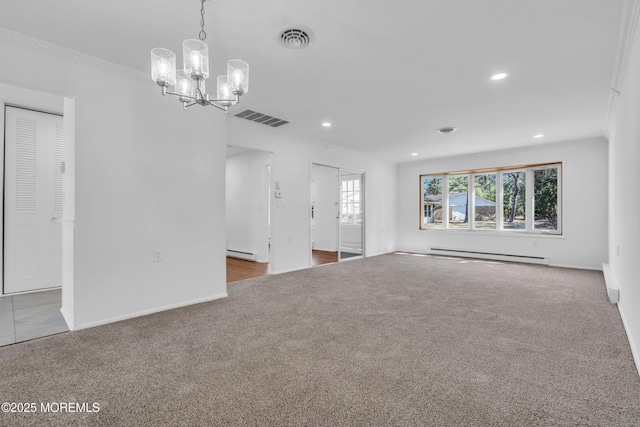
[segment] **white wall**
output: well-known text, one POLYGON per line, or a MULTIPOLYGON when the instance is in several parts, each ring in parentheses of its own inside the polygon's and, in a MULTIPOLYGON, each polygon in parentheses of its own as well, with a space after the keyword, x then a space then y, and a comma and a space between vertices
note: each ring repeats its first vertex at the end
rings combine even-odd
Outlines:
POLYGON ((339 169, 314 164, 312 167, 312 180, 315 184, 315 196, 314 217, 312 234, 313 244, 313 248, 319 250, 337 252, 337 238, 338 230, 337 213, 339 208, 334 204, 338 202, 337 187, 338 183, 337 178, 339 169))
POLYGON ((552 265, 596 269, 601 269, 602 263, 607 260, 607 143, 601 138, 535 146, 525 148, 411 162, 398 165, 398 228, 397 247, 401 251, 427 252, 431 246, 459 249, 549 257, 552 265), (563 236, 497 234, 478 231, 419 230, 420 188, 419 175, 424 174, 541 163, 562 162, 563 180, 562 196, 563 224, 563 236))
POLYGON ((640 192, 638 188, 640 181, 640 31, 636 31, 632 44, 621 93, 612 117, 609 153, 610 179, 609 261, 613 275, 618 284, 620 299, 618 307, 625 325, 637 366, 640 373, 640 282, 638 272, 638 262, 640 258, 640 222, 637 217, 640 210, 640 192), (620 215, 623 211, 629 215, 620 215))
POLYGON ((66 194, 75 204, 65 203, 65 255, 73 247, 73 268, 64 270, 63 313, 71 328, 80 328, 226 295, 225 258, 224 201, 225 119, 218 110, 193 108, 185 112, 174 98, 162 97, 151 79, 142 81, 114 71, 117 67, 104 68, 101 60, 84 62, 75 54, 54 55, 55 48, 43 43, 33 43, 28 39, 15 43, 0 36, 0 80, 9 85, 47 92, 52 91, 70 99, 64 103, 65 123, 76 153, 68 153, 67 176, 74 178, 75 194, 66 194), (162 262, 152 262, 153 249, 162 250, 162 262), (65 286, 70 280, 73 285, 70 294, 65 286))
POLYGON ((227 157, 226 163, 226 223, 227 249, 231 250, 256 254, 258 262, 269 262, 268 239, 268 206, 266 202, 267 192, 265 179, 265 165, 271 165, 271 154, 265 151, 249 150, 227 157))
POLYGON ((228 139, 229 144, 269 151, 273 152, 272 175, 272 183, 276 181, 281 183, 282 198, 279 206, 272 197, 272 262, 270 266, 272 272, 277 273, 311 267, 310 196, 311 164, 316 163, 365 172, 366 187, 365 192, 366 225, 365 248, 367 257, 393 251, 395 247, 395 201, 396 179, 395 168, 393 164, 366 156, 360 153, 301 139, 287 134, 283 130, 262 125, 235 118, 230 114, 227 121, 228 139))

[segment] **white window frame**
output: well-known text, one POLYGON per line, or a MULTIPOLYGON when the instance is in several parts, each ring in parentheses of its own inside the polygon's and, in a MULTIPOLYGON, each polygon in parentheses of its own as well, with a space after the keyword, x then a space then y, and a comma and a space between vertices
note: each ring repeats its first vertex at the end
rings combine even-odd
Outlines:
POLYGON ((339 195, 340 211, 340 225, 353 225, 358 226, 362 225, 362 197, 358 196, 359 198, 357 202, 355 200, 356 193, 361 194, 362 190, 362 182, 360 177, 354 178, 349 177, 345 179, 341 178, 340 181, 339 195), (344 223, 343 219, 348 215, 352 215, 350 221, 344 223), (352 182, 352 190, 349 190, 349 182, 352 182), (346 183, 346 190, 343 190, 343 183, 346 183), (356 213, 355 205, 358 204, 358 209, 356 213), (358 185, 358 190, 355 189, 357 181, 358 185), (350 193, 352 196, 351 200, 348 198, 350 193), (358 218, 360 218, 360 223, 357 222, 358 218), (351 210, 352 214, 349 214, 349 210, 351 210))
POLYGON ((489 233, 512 234, 555 235, 563 235, 562 186, 562 161, 542 164, 485 169, 479 170, 450 172, 433 174, 420 174, 420 213, 419 230, 430 230, 489 233), (536 170, 557 169, 557 230, 535 229, 535 205, 534 174, 536 170), (525 172, 525 229, 505 229, 503 224, 504 216, 504 187, 503 178, 505 173, 520 172, 525 172), (476 210, 475 201, 475 177, 496 173, 496 229, 482 228, 476 228, 475 223, 476 210), (449 176, 468 175, 468 180, 469 228, 450 228, 449 223, 449 176), (430 227, 424 223, 424 177, 438 178, 442 179, 442 226, 434 226, 430 227))
POLYGON ((531 182, 529 169, 524 168, 519 168, 515 169, 508 169, 500 171, 498 180, 496 186, 499 182, 500 194, 500 222, 497 227, 498 230, 502 232, 513 233, 526 233, 531 232, 532 228, 530 222, 530 217, 529 213, 531 208, 530 197, 533 187, 529 188, 529 183, 531 182), (504 229, 504 183, 503 178, 505 173, 512 173, 516 172, 525 172, 525 229, 504 229))

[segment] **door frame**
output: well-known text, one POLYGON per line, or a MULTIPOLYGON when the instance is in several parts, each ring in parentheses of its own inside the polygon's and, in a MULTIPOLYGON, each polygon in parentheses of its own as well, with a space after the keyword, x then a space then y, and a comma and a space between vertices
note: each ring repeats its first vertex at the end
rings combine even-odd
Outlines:
MULTIPOLYGON (((6 101, 3 105, 3 114, 2 129, 3 133, 2 150, 2 157, 1 180, 3 189, 2 200, 0 203, 2 219, 2 229, 0 254, 2 259, 0 261, 2 266, 1 270, 0 289, 0 295, 14 295, 31 293, 55 289, 61 289, 63 285, 53 287, 6 293, 6 231, 5 224, 7 214, 5 202, 7 194, 6 183, 6 170, 7 172, 6 162, 7 156, 6 149, 7 127, 6 129, 7 109, 11 108, 17 109, 61 117, 64 122, 64 114, 62 113, 18 105, 6 101)), ((62 223, 60 229, 60 239, 62 242, 62 223)), ((60 251, 63 251, 61 246, 60 251)), ((61 264, 61 271, 63 267, 61 264)))
MULTIPOLYGON (((0 108, 7 104, 28 108, 40 111, 57 113, 63 115, 64 131, 65 170, 63 177, 64 205, 62 223, 63 234, 62 238, 63 246, 62 258, 63 268, 62 291, 62 305, 61 312, 70 330, 74 330, 75 326, 74 317, 75 312, 74 283, 75 270, 74 265, 75 201, 75 101, 73 97, 60 94, 48 93, 0 82, 0 108)), ((4 188, 4 158, 5 144, 3 137, 0 148, 3 161, 0 161, 0 178, 2 187, 4 188)), ((4 261, 4 227, 0 227, 0 239, 2 243, 1 256, 4 261)), ((4 134, 5 122, 4 109, 0 117, 0 127, 4 134)), ((0 275, 1 289, 4 290, 4 271, 0 275)), ((0 208, 4 215, 4 196, 0 201, 0 208)))
POLYGON ((329 163, 310 160, 309 165, 308 192, 308 211, 307 215, 309 227, 309 244, 308 259, 309 267, 313 267, 313 262, 312 255, 313 247, 312 243, 313 239, 313 232, 310 221, 312 208, 311 201, 311 189, 313 166, 314 165, 332 168, 338 170, 338 178, 336 181, 338 200, 339 204, 340 190, 340 180, 341 172, 345 171, 362 175, 362 196, 361 203, 363 207, 362 212, 362 252, 361 256, 352 257, 341 259, 340 238, 340 221, 339 214, 336 219, 337 225, 337 246, 338 262, 366 258, 365 246, 366 213, 364 207, 366 206, 365 187, 364 181, 365 181, 366 172, 358 169, 344 167, 329 163))

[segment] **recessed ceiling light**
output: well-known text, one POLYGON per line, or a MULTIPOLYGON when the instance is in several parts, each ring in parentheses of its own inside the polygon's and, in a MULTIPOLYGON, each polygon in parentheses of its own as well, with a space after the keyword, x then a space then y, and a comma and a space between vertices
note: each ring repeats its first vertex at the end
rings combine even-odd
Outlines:
POLYGON ((411 156, 416 156, 419 154, 417 153, 411 153, 411 156))
POLYGON ((543 138, 544 136, 544 134, 538 134, 533 136, 535 138, 543 138))
POLYGON ((324 127, 331 127, 331 123, 329 122, 323 122, 322 125, 324 127))
POLYGON ((437 128, 437 132, 443 134, 449 134, 454 132, 458 129, 454 127, 443 127, 438 129, 437 128))
POLYGON ((501 80, 507 77, 509 75, 506 73, 500 73, 493 75, 491 78, 491 80, 501 80))

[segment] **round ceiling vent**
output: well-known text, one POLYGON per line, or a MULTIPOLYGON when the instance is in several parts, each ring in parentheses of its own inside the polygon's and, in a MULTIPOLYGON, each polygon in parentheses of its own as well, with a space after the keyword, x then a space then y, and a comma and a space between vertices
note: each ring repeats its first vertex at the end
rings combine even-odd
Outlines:
POLYGON ((458 129, 454 127, 445 127, 437 129, 437 132, 443 134, 449 134, 454 132, 458 129))
POLYGON ((288 28, 282 31, 279 36, 280 43, 286 48, 293 49, 302 49, 310 45, 314 42, 315 38, 315 34, 311 30, 307 28, 298 26, 294 28, 288 28))

